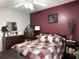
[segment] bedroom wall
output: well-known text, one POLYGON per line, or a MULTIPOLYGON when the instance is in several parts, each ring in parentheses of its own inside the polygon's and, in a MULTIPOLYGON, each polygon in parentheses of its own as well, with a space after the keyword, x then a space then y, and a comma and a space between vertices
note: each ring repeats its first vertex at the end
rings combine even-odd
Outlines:
POLYGON ((47 9, 42 11, 36 12, 31 14, 31 24, 35 26, 36 25, 42 26, 41 27, 41 32, 48 33, 52 33, 65 34, 68 36, 69 34, 68 26, 68 22, 69 20, 73 20, 77 25, 76 28, 76 32, 75 33, 76 37, 75 40, 79 41, 79 30, 78 32, 79 28, 79 1, 74 1, 76 2, 70 2, 72 3, 65 4, 58 6, 47 9), (56 23, 48 24, 48 15, 51 14, 56 14, 54 13, 58 13, 58 23, 56 23))
POLYGON ((1 27, 6 25, 7 22, 16 22, 17 24, 18 32, 23 33, 24 30, 27 25, 30 24, 30 14, 25 12, 14 9, 10 8, 3 8, 1 9, 0 10, 0 51, 2 51, 2 36, 1 27))

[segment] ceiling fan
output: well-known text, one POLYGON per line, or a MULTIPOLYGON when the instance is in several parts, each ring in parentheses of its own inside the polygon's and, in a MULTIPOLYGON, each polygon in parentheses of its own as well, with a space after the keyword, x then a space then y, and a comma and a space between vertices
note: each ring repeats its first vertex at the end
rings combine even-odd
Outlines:
POLYGON ((15 7, 17 7, 15 8, 22 6, 23 4, 25 8, 32 10, 34 10, 34 4, 45 7, 47 5, 42 3, 41 3, 33 1, 34 0, 22 0, 24 1, 14 6, 15 7))

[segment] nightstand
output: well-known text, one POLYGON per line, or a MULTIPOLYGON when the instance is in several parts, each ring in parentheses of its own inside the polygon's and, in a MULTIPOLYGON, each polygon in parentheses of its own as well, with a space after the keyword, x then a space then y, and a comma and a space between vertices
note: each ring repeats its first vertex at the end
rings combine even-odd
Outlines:
POLYGON ((66 53, 64 54, 62 59, 76 59, 75 52, 76 45, 76 41, 70 40, 66 40, 66 53))
POLYGON ((74 54, 76 49, 76 43, 78 42, 71 40, 66 40, 66 53, 74 54))

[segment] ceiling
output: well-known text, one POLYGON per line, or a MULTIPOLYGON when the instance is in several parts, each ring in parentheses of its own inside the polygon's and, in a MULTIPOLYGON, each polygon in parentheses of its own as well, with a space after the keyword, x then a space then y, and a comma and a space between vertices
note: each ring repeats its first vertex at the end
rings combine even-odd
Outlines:
POLYGON ((5 2, 5 6, 8 7, 13 8, 24 11, 32 13, 35 12, 45 9, 53 7, 67 3, 74 1, 76 0, 33 0, 40 3, 43 3, 47 5, 48 6, 44 7, 37 5, 34 4, 34 10, 32 10, 32 11, 27 9, 23 6, 21 6, 17 8, 13 7, 16 5, 23 1, 24 0, 6 0, 5 2))

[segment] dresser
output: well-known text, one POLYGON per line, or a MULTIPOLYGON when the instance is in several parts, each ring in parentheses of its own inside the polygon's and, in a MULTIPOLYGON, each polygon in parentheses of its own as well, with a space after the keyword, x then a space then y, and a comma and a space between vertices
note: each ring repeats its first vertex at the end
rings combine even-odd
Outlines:
POLYGON ((11 36, 5 37, 1 40, 3 40, 3 51, 4 51, 11 48, 12 46, 18 43, 24 42, 24 38, 25 40, 24 35, 17 35, 15 36, 11 36))

